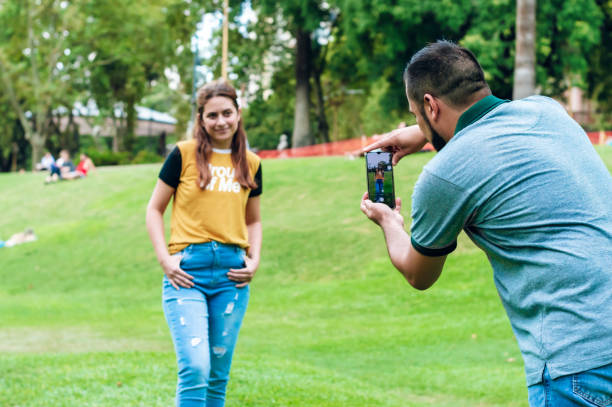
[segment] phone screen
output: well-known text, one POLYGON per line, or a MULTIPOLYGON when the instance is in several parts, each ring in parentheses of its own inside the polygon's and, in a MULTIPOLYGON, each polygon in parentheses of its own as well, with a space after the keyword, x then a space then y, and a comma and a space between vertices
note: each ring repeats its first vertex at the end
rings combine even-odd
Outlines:
POLYGON ((369 199, 374 202, 384 203, 390 207, 395 209, 394 178, 393 180, 392 154, 388 152, 376 151, 365 153, 366 163, 367 182, 369 199))

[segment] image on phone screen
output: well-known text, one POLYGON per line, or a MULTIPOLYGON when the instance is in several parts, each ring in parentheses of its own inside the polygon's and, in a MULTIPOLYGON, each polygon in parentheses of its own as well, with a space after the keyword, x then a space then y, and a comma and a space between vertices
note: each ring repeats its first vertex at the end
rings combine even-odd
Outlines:
POLYGON ((369 199, 373 202, 384 203, 390 207, 395 209, 394 178, 393 180, 392 154, 388 152, 377 151, 373 151, 365 154, 368 193, 369 199))

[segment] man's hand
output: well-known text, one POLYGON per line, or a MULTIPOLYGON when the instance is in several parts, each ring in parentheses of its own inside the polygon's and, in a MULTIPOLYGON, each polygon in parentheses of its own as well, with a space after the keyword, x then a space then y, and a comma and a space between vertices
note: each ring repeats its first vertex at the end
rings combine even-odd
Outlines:
POLYGON ((383 228, 390 223, 399 225, 403 229, 404 225, 404 221, 403 217, 400 213, 401 207, 401 199, 396 197, 396 206, 394 210, 385 204, 381 203, 375 203, 370 200, 367 192, 365 192, 362 198, 360 207, 363 213, 371 220, 383 228))
POLYGON ((392 160, 392 164, 395 166, 401 158, 409 154, 420 151, 427 142, 428 141, 425 136, 417 125, 413 125, 411 126, 397 129, 383 135, 381 139, 363 148, 363 153, 379 148, 385 151, 393 153, 392 160))

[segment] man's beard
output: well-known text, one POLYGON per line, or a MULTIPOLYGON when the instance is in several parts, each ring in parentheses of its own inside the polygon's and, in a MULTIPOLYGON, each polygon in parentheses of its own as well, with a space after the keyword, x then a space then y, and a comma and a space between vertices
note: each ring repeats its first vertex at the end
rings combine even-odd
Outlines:
POLYGON ((423 118, 428 128, 432 138, 431 142, 435 150, 438 152, 445 146, 447 142, 434 130, 429 121, 423 110, 422 115, 423 118))

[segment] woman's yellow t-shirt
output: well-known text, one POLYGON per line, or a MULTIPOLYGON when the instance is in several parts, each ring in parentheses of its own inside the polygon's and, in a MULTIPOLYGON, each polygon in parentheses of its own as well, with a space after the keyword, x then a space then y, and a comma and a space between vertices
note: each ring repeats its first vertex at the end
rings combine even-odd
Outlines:
MULTIPOLYGON (((209 164, 212 177, 204 191, 197 184, 199 174, 195 156, 196 140, 176 143, 180 152, 181 166, 180 175, 174 196, 171 218, 171 231, 168 247, 171 254, 178 252, 188 245, 212 241, 239 246, 246 249, 249 247, 245 217, 247 200, 253 195, 251 189, 242 187, 235 179, 235 169, 232 163, 230 150, 213 150, 209 164)), ((247 162, 252 178, 258 175, 256 182, 261 184, 260 157, 247 150, 247 162)), ((171 186, 173 182, 167 182, 162 175, 163 169, 160 178, 171 186)), ((257 191, 257 195, 261 194, 261 185, 258 185, 257 191)))

